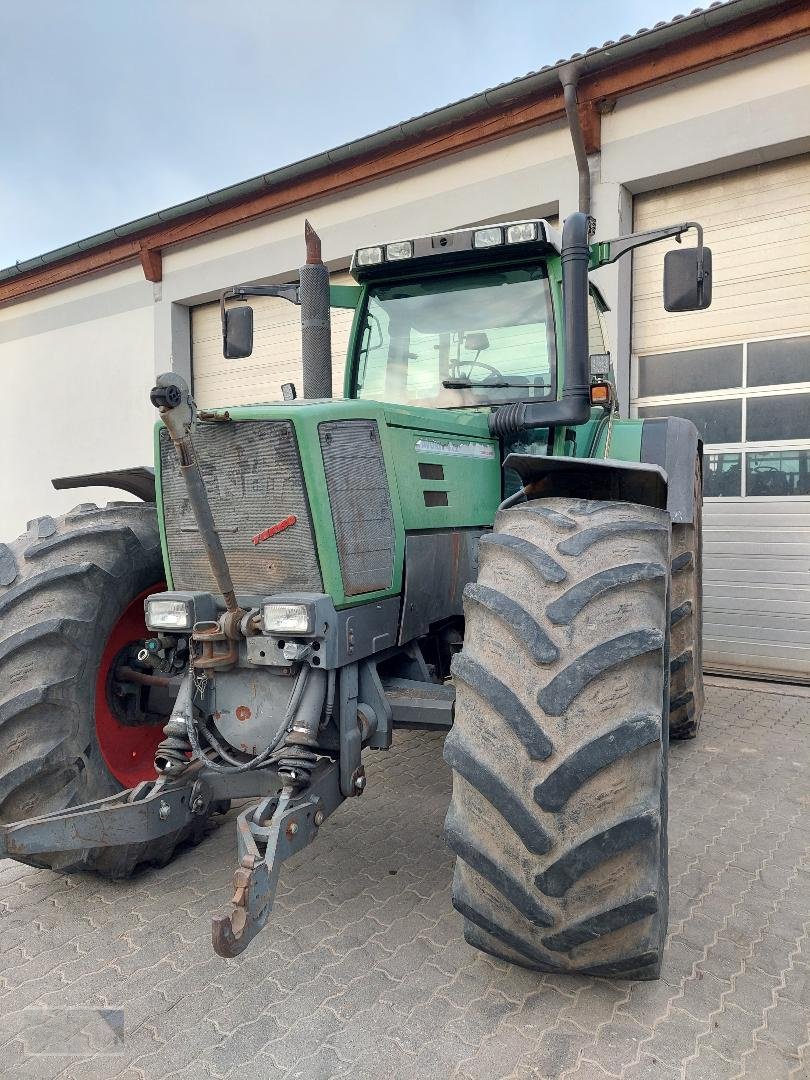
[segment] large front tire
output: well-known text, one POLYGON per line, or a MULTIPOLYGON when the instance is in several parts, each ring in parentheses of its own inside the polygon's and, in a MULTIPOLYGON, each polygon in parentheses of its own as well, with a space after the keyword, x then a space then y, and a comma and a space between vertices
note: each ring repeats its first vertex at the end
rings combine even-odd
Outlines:
POLYGON ((645 979, 658 977, 667 922, 667 782, 669 517, 665 512, 637 505, 548 498, 498 513, 493 533, 481 540, 479 578, 465 590, 466 633, 463 650, 453 662, 457 694, 455 725, 446 739, 445 757, 453 770, 453 794, 445 825, 447 841, 457 856, 452 902, 464 917, 467 942, 508 961, 540 970, 645 979))
MULTIPOLYGON (((126 637, 143 637, 142 595, 162 587, 163 570, 155 506, 141 503, 112 503, 103 508, 84 503, 60 519, 43 517, 30 522, 27 531, 11 545, 0 545, 0 750, 0 823, 7 823, 58 811, 113 794, 155 774, 153 766, 154 750, 162 736, 162 724, 148 725, 148 729, 117 728, 106 706, 106 670, 126 637), (140 619, 132 618, 140 607, 140 619)), ((128 876, 139 862, 166 862, 183 835, 179 832, 152 842, 66 853, 50 852, 29 861, 63 871, 90 867, 106 877, 128 876)))

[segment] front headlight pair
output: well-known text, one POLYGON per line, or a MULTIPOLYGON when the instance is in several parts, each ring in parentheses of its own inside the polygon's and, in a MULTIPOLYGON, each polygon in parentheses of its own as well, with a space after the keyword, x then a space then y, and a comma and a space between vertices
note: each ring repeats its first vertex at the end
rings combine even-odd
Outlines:
MULTIPOLYGON (((261 610, 262 626, 265 633, 280 635, 306 635, 314 632, 315 614, 314 605, 300 603, 269 601, 262 604, 261 610)), ((189 630, 194 626, 195 616, 193 601, 171 597, 155 596, 147 599, 145 607, 145 619, 147 627, 154 631, 182 631, 189 630)))

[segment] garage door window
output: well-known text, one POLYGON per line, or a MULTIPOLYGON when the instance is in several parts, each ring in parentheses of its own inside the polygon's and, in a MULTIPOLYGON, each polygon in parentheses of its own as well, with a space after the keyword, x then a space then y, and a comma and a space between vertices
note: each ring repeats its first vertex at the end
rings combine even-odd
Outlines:
POLYGON ((810 450, 804 449, 764 451, 749 451, 746 455, 747 474, 746 481, 746 492, 752 496, 810 496, 810 450))
POLYGON ((810 497, 810 336, 799 336, 640 356, 637 362, 637 391, 634 403, 638 417, 681 416, 694 422, 704 442, 704 493, 707 498, 739 497, 760 498, 810 497))
POLYGON ((639 398, 680 394, 687 385, 695 392, 704 392, 743 387, 743 345, 727 345, 713 348, 688 350, 683 352, 655 354, 640 357, 638 364, 639 398))

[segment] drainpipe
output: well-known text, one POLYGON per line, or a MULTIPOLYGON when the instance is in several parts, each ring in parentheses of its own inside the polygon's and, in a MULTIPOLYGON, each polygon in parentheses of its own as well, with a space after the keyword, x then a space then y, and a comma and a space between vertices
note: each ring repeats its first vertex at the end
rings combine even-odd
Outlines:
POLYGON ((587 215, 590 214, 591 198, 591 179, 584 139, 577 107, 577 87, 579 72, 577 64, 566 64, 560 70, 560 79, 563 89, 566 115, 573 145, 579 178, 579 211, 587 215))

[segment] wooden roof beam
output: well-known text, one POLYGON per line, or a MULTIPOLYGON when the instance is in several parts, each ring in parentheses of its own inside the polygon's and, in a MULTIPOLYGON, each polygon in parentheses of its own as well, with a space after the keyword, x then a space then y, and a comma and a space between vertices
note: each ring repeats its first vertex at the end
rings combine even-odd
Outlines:
POLYGON ((140 260, 144 275, 147 281, 154 282, 158 282, 162 281, 162 254, 160 249, 145 241, 140 241, 140 260))

